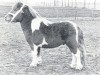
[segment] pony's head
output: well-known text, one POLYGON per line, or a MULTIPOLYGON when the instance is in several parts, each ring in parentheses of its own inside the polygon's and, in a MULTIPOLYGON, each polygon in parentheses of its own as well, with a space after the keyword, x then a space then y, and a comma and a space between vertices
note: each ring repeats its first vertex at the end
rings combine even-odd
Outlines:
POLYGON ((12 8, 10 12, 5 16, 5 20, 9 22, 21 22, 23 19, 27 18, 25 19, 32 19, 38 16, 38 13, 33 9, 27 5, 24 4, 20 2, 19 2, 15 4, 12 8))

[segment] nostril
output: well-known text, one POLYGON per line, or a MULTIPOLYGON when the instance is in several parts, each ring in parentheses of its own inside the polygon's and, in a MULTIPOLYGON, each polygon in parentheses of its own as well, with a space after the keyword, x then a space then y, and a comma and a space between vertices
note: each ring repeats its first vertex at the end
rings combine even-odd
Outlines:
POLYGON ((10 22, 13 16, 14 15, 9 14, 4 17, 6 19, 4 20, 10 22))
POLYGON ((4 17, 5 21, 7 17, 7 16, 6 14, 4 17))
POLYGON ((12 19, 9 17, 5 17, 5 21, 10 21, 12 19))
POLYGON ((6 16, 4 17, 5 21, 7 21, 7 17, 6 16))

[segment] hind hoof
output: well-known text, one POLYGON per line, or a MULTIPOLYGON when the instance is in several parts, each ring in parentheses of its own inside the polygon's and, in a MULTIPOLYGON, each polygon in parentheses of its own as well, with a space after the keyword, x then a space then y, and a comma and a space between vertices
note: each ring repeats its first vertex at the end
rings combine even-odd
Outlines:
POLYGON ((79 64, 81 65, 76 65, 75 69, 80 70, 84 69, 83 68, 83 65, 79 64))

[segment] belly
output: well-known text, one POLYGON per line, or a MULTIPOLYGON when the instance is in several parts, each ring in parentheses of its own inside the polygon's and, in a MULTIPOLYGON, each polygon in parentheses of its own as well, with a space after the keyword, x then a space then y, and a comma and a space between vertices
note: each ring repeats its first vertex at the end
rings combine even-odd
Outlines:
POLYGON ((45 36, 45 35, 41 34, 41 32, 39 30, 37 30, 33 32, 33 43, 37 45, 42 45, 43 48, 54 48, 57 47, 61 45, 64 44, 64 41, 62 39, 60 35, 56 35, 56 36, 55 35, 50 35, 48 36, 47 35, 45 36), (45 43, 43 43, 45 41, 45 43), (46 39, 44 40, 44 39, 46 39), (46 43, 46 44, 45 44, 46 43))
POLYGON ((54 48, 59 46, 65 43, 63 41, 61 38, 62 37, 58 37, 50 38, 51 37, 45 39, 47 43, 47 44, 42 45, 42 48, 54 48))

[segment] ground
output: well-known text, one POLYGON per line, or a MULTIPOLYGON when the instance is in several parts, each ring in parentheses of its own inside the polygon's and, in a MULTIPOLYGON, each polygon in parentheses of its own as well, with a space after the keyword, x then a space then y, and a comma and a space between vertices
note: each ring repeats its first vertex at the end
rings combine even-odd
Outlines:
MULTIPOLYGON (((85 68, 81 71, 75 70, 70 68, 69 63, 70 65, 71 59, 71 53, 68 48, 64 45, 61 46, 57 48, 51 49, 41 49, 41 55, 43 60, 42 64, 41 64, 36 67, 29 67, 29 65, 31 62, 31 57, 29 55, 30 51, 31 51, 28 44, 27 43, 25 39, 19 23, 14 24, 8 23, 4 21, 4 18, 0 18, 0 75, 100 75, 100 62, 99 64, 100 58, 100 25, 100 21, 78 21, 80 20, 74 21, 83 31, 84 33, 85 44, 86 46, 86 64, 85 68)), ((54 21, 58 21, 60 20, 64 21, 67 19, 49 19, 54 21)))

